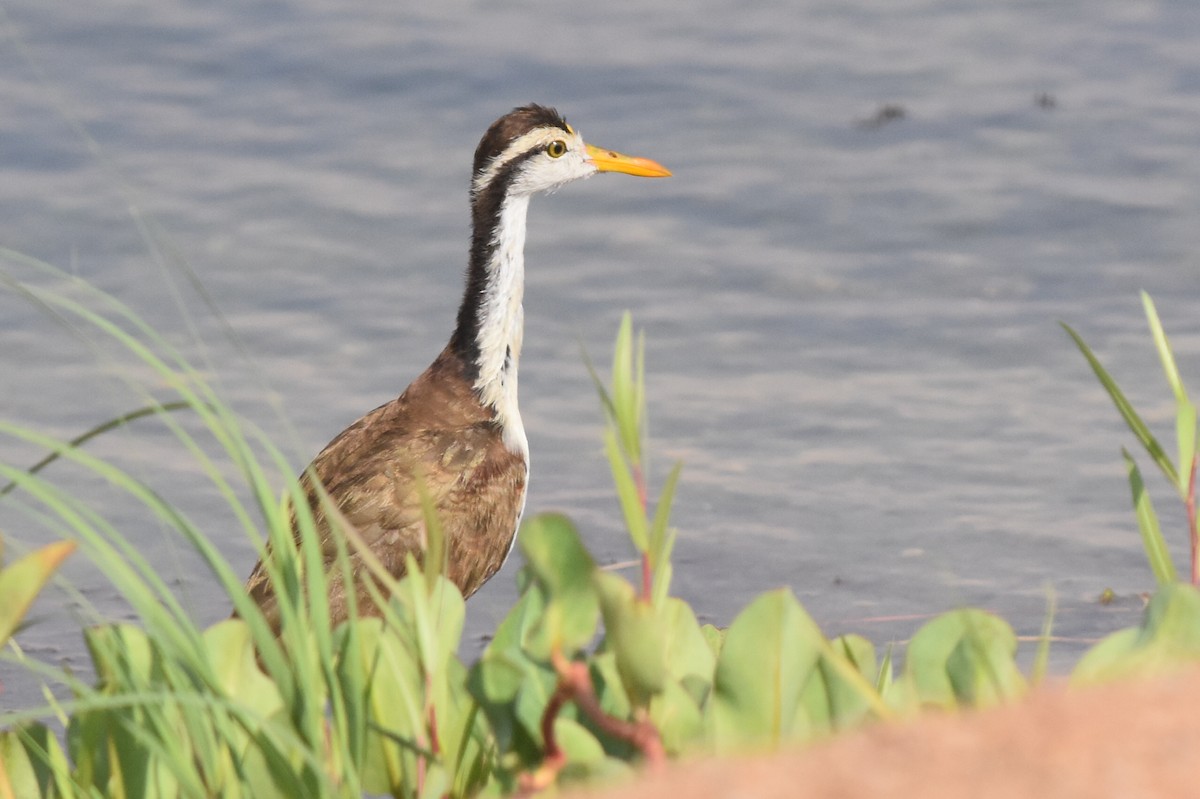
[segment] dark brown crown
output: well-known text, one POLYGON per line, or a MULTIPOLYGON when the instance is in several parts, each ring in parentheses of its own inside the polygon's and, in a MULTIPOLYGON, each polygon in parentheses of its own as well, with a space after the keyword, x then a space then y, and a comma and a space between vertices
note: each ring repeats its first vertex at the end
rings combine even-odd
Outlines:
POLYGON ((477 174, 506 149, 511 142, 534 129, 541 127, 557 127, 569 133, 568 124, 555 109, 535 104, 517 108, 494 122, 483 136, 475 152, 473 176, 477 174))

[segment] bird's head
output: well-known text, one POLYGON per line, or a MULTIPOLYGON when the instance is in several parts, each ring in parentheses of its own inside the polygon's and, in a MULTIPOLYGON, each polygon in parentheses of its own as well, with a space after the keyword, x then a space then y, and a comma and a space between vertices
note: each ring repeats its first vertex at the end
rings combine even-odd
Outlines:
POLYGON ((654 161, 625 155, 584 143, 582 138, 554 109, 537 105, 530 105, 515 109, 493 123, 483 137, 475 153, 472 194, 478 196, 501 181, 509 195, 526 195, 554 189, 566 183, 601 172, 617 172, 646 177, 666 177, 672 173, 654 161))

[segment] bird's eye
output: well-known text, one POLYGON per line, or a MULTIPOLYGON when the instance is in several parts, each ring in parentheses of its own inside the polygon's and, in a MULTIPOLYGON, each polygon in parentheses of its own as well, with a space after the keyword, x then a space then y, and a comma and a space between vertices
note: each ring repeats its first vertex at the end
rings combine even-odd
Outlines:
POLYGON ((553 158, 558 158, 564 155, 567 150, 567 146, 565 142, 561 140, 555 140, 547 144, 546 151, 549 156, 553 158))

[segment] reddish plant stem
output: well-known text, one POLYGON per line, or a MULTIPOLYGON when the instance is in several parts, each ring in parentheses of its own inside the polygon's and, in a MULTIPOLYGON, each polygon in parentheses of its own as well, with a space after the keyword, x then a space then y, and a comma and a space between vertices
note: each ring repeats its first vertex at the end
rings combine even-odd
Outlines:
POLYGON ((644 474, 641 468, 640 464, 633 464, 632 469, 633 475, 638 492, 639 502, 644 512, 646 510, 648 501, 647 498, 647 488, 644 474))
POLYGON ((1196 489, 1197 463, 1200 458, 1200 453, 1194 455, 1191 463, 1186 505, 1191 543, 1191 581, 1194 586, 1200 586, 1200 531, 1197 527, 1196 500, 1196 489))
POLYGON ((571 698, 571 686, 565 682, 560 681, 550 699, 544 712, 541 722, 541 728, 545 749, 545 761, 551 763, 558 763, 565 760, 565 756, 558 744, 554 728, 554 723, 562 709, 571 698))
MULTIPOLYGON (((649 602, 652 595, 652 573, 649 552, 648 550, 641 553, 642 578, 641 597, 644 601, 649 602)), ((639 464, 632 464, 632 471, 643 516, 647 515, 648 502, 647 495, 647 488, 644 474, 639 464)))
POLYGON ((629 742, 639 749, 650 766, 657 767, 665 762, 666 756, 657 728, 647 720, 631 722, 609 716, 601 707, 592 685, 586 663, 572 663, 573 679, 575 683, 574 702, 602 732, 629 742))
POLYGON ((440 748, 436 710, 434 706, 430 704, 428 710, 430 741, 430 750, 435 756, 440 754, 440 748))
POLYGON ((629 742, 639 749, 650 767, 655 768, 665 763, 666 755, 657 728, 647 720, 631 722, 609 716, 601 707, 593 687, 587 663, 568 660, 558 649, 552 651, 551 659, 559 679, 541 719, 541 728, 545 749, 545 757, 541 766, 532 772, 524 774, 520 780, 520 794, 527 796, 549 787, 566 762, 566 755, 558 744, 554 729, 554 723, 568 701, 573 701, 601 732, 629 742))
MULTIPOLYGON (((439 753, 438 727, 435 707, 431 702, 427 702, 426 711, 428 722, 429 746, 425 747, 422 736, 418 736, 417 743, 423 750, 427 748, 436 757, 439 753)), ((424 754, 419 754, 417 758, 417 791, 418 795, 423 792, 428 768, 427 760, 424 754)), ((427 675, 426 680, 426 696, 430 696, 432 692, 432 682, 427 675)))

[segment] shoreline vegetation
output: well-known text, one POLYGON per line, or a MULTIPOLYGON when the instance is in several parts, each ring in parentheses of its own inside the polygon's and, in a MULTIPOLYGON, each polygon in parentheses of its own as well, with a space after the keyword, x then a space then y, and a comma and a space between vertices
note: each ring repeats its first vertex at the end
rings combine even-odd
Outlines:
MULTIPOLYGON (((336 567, 347 580, 353 552, 375 578, 380 618, 356 618, 332 630, 324 603, 327 578, 311 512, 298 479, 281 486, 276 475, 292 473, 285 454, 229 407, 189 360, 117 299, 43 264, 48 285, 4 284, 87 334, 116 344, 156 386, 132 386, 146 406, 71 441, 0 419, 0 435, 45 450, 49 458, 32 468, 0 462, 1 502, 19 496, 33 527, 55 539, 0 571, 0 641, 9 641, 34 598, 66 558, 86 558, 106 574, 139 621, 98 624, 82 629, 96 675, 94 684, 27 656, 11 641, 3 656, 37 675, 46 687, 39 703, 0 715, 0 797, 299 797, 530 795, 555 786, 598 783, 679 759, 779 750, 862 729, 885 737, 891 720, 930 716, 929 709, 987 708, 1025 697, 1046 681, 1054 612, 1048 610, 1032 668, 1021 672, 1013 628, 998 615, 972 608, 952 609, 923 625, 901 655, 855 634, 828 639, 789 590, 768 591, 755 599, 723 628, 699 624, 689 604, 671 594, 675 533, 669 519, 680 463, 655 490, 647 481, 644 338, 624 315, 606 381, 590 363, 606 422, 604 445, 625 526, 641 567, 633 582, 596 564, 567 516, 539 513, 525 520, 518 539, 527 564, 517 576, 520 597, 475 662, 459 660, 465 602, 447 579, 436 515, 427 507, 428 549, 396 582, 344 525, 336 567), (226 502, 248 539, 273 546, 268 571, 280 603, 278 638, 242 587, 242 570, 226 561, 203 528, 141 479, 87 452, 88 439, 132 421, 165 426, 226 502), (239 616, 202 629, 121 529, 54 483, 54 460, 69 461, 108 483, 200 558, 239 616)), ((1072 687, 1163 674, 1200 660, 1200 560, 1195 505, 1196 415, 1152 302, 1142 295, 1153 340, 1176 403, 1176 452, 1169 456, 1078 333, 1064 325, 1152 462, 1175 489, 1186 510, 1191 544, 1190 582, 1180 582, 1135 458, 1123 450, 1142 543, 1157 587, 1140 624, 1107 636, 1083 656, 1068 676, 1072 687)))

